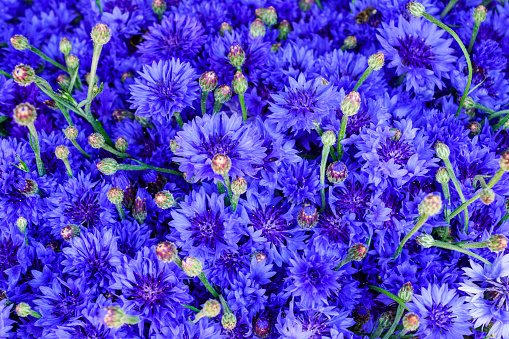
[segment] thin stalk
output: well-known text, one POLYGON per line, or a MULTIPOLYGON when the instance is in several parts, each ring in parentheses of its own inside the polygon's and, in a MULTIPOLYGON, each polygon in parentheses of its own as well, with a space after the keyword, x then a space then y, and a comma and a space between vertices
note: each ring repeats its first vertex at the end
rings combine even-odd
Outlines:
POLYGON ((384 329, 382 326, 378 325, 378 326, 374 332, 370 335, 370 339, 373 339, 380 338, 382 333, 384 329))
POLYGON ((231 209, 234 213, 235 212, 237 207, 240 196, 241 195, 233 194, 231 201, 231 209))
POLYGON ((245 123, 247 119, 247 112, 244 98, 244 94, 243 93, 239 93, 241 94, 238 94, 240 104, 241 104, 242 113, 243 117, 243 122, 245 123))
POLYGON ((340 129, 337 140, 337 146, 338 158, 337 156, 338 161, 340 161, 342 157, 344 152, 342 146, 342 144, 340 142, 344 139, 346 132, 346 128, 348 120, 348 116, 344 115, 343 116, 341 122, 340 129))
POLYGON ((92 99, 93 95, 93 89, 95 85, 95 79, 99 60, 103 45, 98 44, 94 44, 93 51, 93 56, 91 66, 90 75, 91 83, 88 85, 87 100, 89 103, 86 105, 90 107, 92 99))
POLYGON ((215 297, 213 298, 219 299, 219 295, 218 294, 211 285, 205 275, 204 272, 201 272, 200 275, 197 276, 211 294, 215 297))
MULTIPOLYGON (((468 79, 467 84, 460 102, 457 112, 455 116, 457 117, 461 111, 464 102, 469 90, 471 84, 473 71, 471 61, 467 50, 461 40, 455 32, 447 26, 433 17, 427 13, 424 13, 423 16, 424 17, 431 22, 437 25, 441 28, 445 30, 450 34, 451 34, 456 41, 459 45, 466 59, 468 67, 468 79)), ((449 4, 458 2, 456 0, 452 0, 449 4)), ((444 17, 448 11, 444 14, 445 8, 443 13, 444 17)))
POLYGON ((115 206, 119 215, 120 219, 123 220, 125 219, 125 212, 123 208, 121 203, 117 204, 115 204, 115 206))
POLYGON ((508 220, 509 218, 509 214, 507 211, 504 216, 502 218, 497 224, 496 227, 498 227, 508 220))
POLYGON ((182 129, 183 129, 184 122, 183 122, 180 112, 175 112, 174 115, 177 122, 181 130, 182 129))
POLYGON ((202 115, 203 117, 206 113, 206 105, 207 99, 209 92, 210 91, 202 91, 201 94, 201 107, 202 115))
POLYGON ((2 70, 0 70, 0 75, 3 75, 7 77, 7 78, 11 78, 14 77, 10 74, 2 70))
POLYGON ((223 311, 225 314, 232 313, 232 312, 229 306, 223 296, 220 293, 219 298, 222 305, 223 311))
POLYGON ((429 216, 425 214, 421 214, 423 215, 420 215, 418 220, 416 224, 412 229, 404 238, 400 243, 394 255, 394 258, 397 258, 401 253, 405 244, 422 226, 427 220, 429 216))
MULTIPOLYGON (((464 195, 461 189, 461 187, 452 167, 452 165, 448 157, 447 159, 443 159, 445 166, 454 185, 456 190, 458 193, 463 204, 466 200, 464 195)), ((468 209, 465 209, 464 229, 465 233, 468 231, 468 226, 469 216, 468 209)), ((447 219, 445 220, 449 220, 451 219, 447 219)))
POLYGON ((475 21, 474 22, 473 31, 471 37, 468 48, 468 53, 470 54, 472 50, 473 46, 477 36, 480 25, 481 24, 475 21))
POLYGON ((488 241, 481 241, 481 242, 463 243, 455 244, 459 247, 466 249, 475 249, 488 247, 488 241))
POLYGON ((488 118, 488 120, 490 120, 494 118, 498 117, 504 114, 509 113, 509 109, 505 110, 504 110, 496 112, 492 113, 488 118))
POLYGON ((45 60, 49 62, 58 68, 62 70, 67 73, 68 73, 68 71, 66 67, 56 61, 52 59, 46 55, 41 51, 33 46, 29 45, 28 49, 36 54, 45 60))
POLYGON ((73 173, 68 159, 62 159, 62 161, 63 161, 66 168, 66 171, 69 177, 71 178, 73 177, 73 173))
POLYGON ((29 243, 27 234, 27 230, 26 227, 23 233, 24 233, 25 242, 28 247, 29 243))
POLYGON ((112 147, 108 145, 104 145, 102 148, 107 151, 118 156, 120 158, 133 158, 127 153, 120 152, 115 149, 112 147))
POLYGON ((315 0, 316 3, 320 10, 323 10, 323 8, 320 0, 315 0))
POLYGON ((228 174, 223 174, 225 175, 222 175, 224 182, 225 185, 227 189, 228 195, 229 199, 230 197, 230 200, 233 195, 231 188, 231 186, 229 176, 228 174))
POLYGON ((339 264, 335 269, 334 267, 334 270, 338 270, 345 265, 352 261, 351 257, 347 255, 339 264))
POLYGON ((215 101, 214 104, 213 114, 215 114, 219 112, 222 106, 222 103, 221 103, 217 101, 215 101))
MULTIPOLYGON (((159 172, 168 173, 183 176, 181 172, 164 168, 156 167, 145 164, 146 165, 137 166, 139 165, 134 165, 118 164, 118 169, 121 170, 141 170, 152 169, 159 172)), ((133 160, 137 161, 134 159, 133 159, 133 160)))
POLYGON ((498 131, 496 130, 500 129, 500 127, 504 126, 507 121, 509 120, 509 114, 507 114, 504 118, 500 119, 498 123, 493 127, 494 131, 498 131))
POLYGON ((321 195, 321 200, 322 204, 320 209, 320 213, 322 213, 325 209, 326 205, 325 192, 325 175, 328 156, 328 155, 330 151, 330 146, 324 145, 322 149, 321 161, 320 168, 320 183, 322 187, 320 191, 321 195))
POLYGON ((96 3, 99 9, 101 16, 103 13, 103 12, 100 2, 100 0, 96 0, 96 3))
POLYGON ((76 140, 71 140, 71 142, 82 154, 83 155, 88 159, 92 158, 91 157, 91 155, 90 155, 84 151, 80 145, 78 144, 76 140))
POLYGON ((471 256, 478 259, 487 264, 491 266, 492 264, 488 261, 482 257, 470 251, 458 246, 449 243, 436 240, 433 241, 433 246, 445 249, 452 250, 471 256))
POLYGON ((442 12, 440 16, 441 20, 445 19, 444 18, 450 11, 459 0, 450 0, 449 2, 442 12))
POLYGON ((474 108, 484 111, 490 114, 489 120, 490 118, 491 120, 491 115, 492 115, 496 113, 494 110, 488 108, 483 105, 476 103, 474 104, 474 108))
MULTIPOLYGON (((448 182, 446 183, 441 183, 445 200, 450 201, 450 193, 449 184, 448 182)), ((446 218, 450 211, 447 206, 444 209, 444 218, 446 218)))
POLYGON ((396 329, 396 328, 400 321, 403 315, 405 308, 400 305, 399 304, 397 310, 396 315, 394 321, 391 326, 388 330, 383 337, 383 339, 388 339, 396 329))
POLYGON ((358 81, 353 90, 353 91, 357 91, 358 89, 371 73, 373 70, 373 68, 372 68, 368 66, 368 67, 364 72, 361 77, 358 81))
POLYGON ((387 296, 396 302, 406 310, 409 311, 409 310, 405 303, 402 299, 395 295, 379 287, 371 285, 368 285, 368 289, 369 288, 376 291, 381 293, 387 296))
POLYGON ((33 150, 35 154, 36 161, 38 172, 40 177, 44 176, 46 173, 44 165, 41 158, 40 151, 40 146, 39 141, 38 134, 35 128, 34 123, 30 123, 27 127, 28 127, 30 134, 31 138, 33 141, 33 150))

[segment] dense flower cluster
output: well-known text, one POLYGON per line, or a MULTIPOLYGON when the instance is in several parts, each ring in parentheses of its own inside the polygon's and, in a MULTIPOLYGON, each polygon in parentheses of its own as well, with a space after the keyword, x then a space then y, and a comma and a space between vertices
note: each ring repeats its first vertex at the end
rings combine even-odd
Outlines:
POLYGON ((509 4, 503 1, 359 0, 79 0, 71 1, 0 1, 0 334, 0 338, 98 338, 303 339, 486 338, 509 339, 509 133, 509 4))

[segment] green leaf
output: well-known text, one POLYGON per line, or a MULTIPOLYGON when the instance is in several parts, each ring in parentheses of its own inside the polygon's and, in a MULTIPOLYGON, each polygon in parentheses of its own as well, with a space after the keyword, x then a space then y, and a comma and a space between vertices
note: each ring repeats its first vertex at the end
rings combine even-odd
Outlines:
POLYGON ((368 285, 369 288, 376 291, 381 293, 387 296, 392 299, 399 304, 404 308, 409 311, 409 310, 405 303, 402 299, 395 295, 379 287, 371 285, 368 285))
POLYGON ((200 310, 192 306, 188 305, 181 304, 181 306, 188 308, 196 312, 199 312, 200 310))

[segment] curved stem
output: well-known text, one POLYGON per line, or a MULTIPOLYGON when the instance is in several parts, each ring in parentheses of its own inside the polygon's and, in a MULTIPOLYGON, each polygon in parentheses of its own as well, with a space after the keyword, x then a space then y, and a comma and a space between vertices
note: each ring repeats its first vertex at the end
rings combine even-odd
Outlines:
POLYGON ((203 117, 206 113, 206 105, 207 99, 209 92, 210 91, 202 91, 201 94, 201 109, 202 115, 203 117))
MULTIPOLYGON (((445 166, 454 185, 456 190, 458 193, 463 204, 464 202, 465 204, 465 197, 461 189, 461 187, 452 167, 452 165, 448 157, 447 159, 443 159, 445 166)), ((465 209, 464 231, 467 232, 468 228, 468 224, 469 218, 468 209, 465 209)))
POLYGON ((240 196, 241 195, 233 194, 231 201, 231 209, 234 213, 235 212, 237 207, 240 196))
POLYGON ((503 110, 496 112, 491 113, 491 114, 488 118, 488 120, 490 120, 494 118, 498 117, 504 114, 509 113, 509 109, 505 109, 507 110, 503 110))
POLYGON ((383 337, 383 339, 388 339, 396 329, 396 328, 400 321, 403 315, 405 308, 400 305, 399 304, 397 310, 396 315, 394 321, 389 329, 385 334, 383 337))
MULTIPOLYGON (((464 102, 469 90, 471 84, 473 71, 471 62, 469 54, 461 40, 455 32, 447 26, 433 17, 427 13, 424 13, 423 16, 424 17, 431 22, 450 33, 459 45, 466 59, 468 67, 468 79, 467 84, 460 102, 457 112, 455 116, 457 117, 461 111, 464 102)), ((445 16, 447 13, 445 8, 441 15, 445 16)), ((452 0, 448 6, 453 2, 455 3, 451 7, 458 1, 456 0, 452 0)))
POLYGON ((246 122, 247 118, 247 112, 245 104, 244 96, 243 92, 242 94, 238 94, 240 104, 241 104, 242 113, 243 117, 243 122, 246 122))
POLYGON ((80 145, 78 144, 76 140, 71 140, 71 142, 82 154, 83 155, 88 159, 92 158, 91 157, 91 155, 90 155, 84 151, 80 145))
POLYGON ((497 224, 496 227, 498 227, 508 220, 509 218, 509 212, 506 212, 504 216, 502 218, 497 224))
POLYGON ((482 242, 464 243, 457 244, 458 247, 465 248, 465 249, 482 248, 488 247, 488 241, 480 241, 482 242))
POLYGON ((376 291, 381 293, 392 299, 404 308, 404 309, 409 311, 409 310, 405 303, 402 299, 395 295, 379 287, 371 285, 368 285, 368 289, 369 288, 376 291))
POLYGON ((119 215, 120 219, 123 220, 125 219, 125 211, 124 211, 121 203, 117 204, 115 204, 115 206, 119 215))
POLYGON ((66 168, 67 173, 71 179, 73 177, 73 173, 68 159, 62 159, 62 161, 63 161, 66 168))
POLYGON ((320 0, 315 0, 316 3, 319 8, 319 9, 323 10, 323 8, 320 0))
POLYGON ((369 339, 373 339, 380 338, 382 333, 384 329, 382 326, 378 325, 378 326, 375 331, 371 334, 369 339))
POLYGON ((472 252, 461 247, 444 242, 436 240, 433 241, 433 246, 445 249, 452 250, 471 256, 480 260, 485 263, 489 265, 493 265, 491 263, 482 257, 472 252))
POLYGON ((424 214, 420 215, 418 220, 416 224, 412 229, 403 239, 400 243, 394 255, 394 258, 397 258, 401 253, 406 242, 419 230, 429 217, 428 215, 424 214))
POLYGON ((0 70, 0 75, 3 75, 7 77, 8 78, 12 78, 14 77, 10 74, 2 70, 0 70))
POLYGON ((348 120, 348 116, 344 115, 343 116, 341 122, 340 129, 337 139, 337 146, 338 158, 337 156, 338 161, 340 161, 343 155, 343 150, 342 145, 340 142, 344 139, 346 132, 346 128, 348 120))
POLYGON ((357 91, 358 89, 367 78, 373 70, 373 68, 372 68, 368 66, 368 67, 364 72, 361 77, 358 81, 353 90, 353 91, 357 91))
POLYGON ((459 0, 450 0, 449 2, 442 12, 440 16, 441 20, 443 20, 443 19, 450 11, 459 0))
POLYGON ((496 130, 500 129, 500 127, 504 126, 507 121, 509 120, 509 114, 507 114, 504 118, 500 119, 498 123, 493 127, 494 131, 498 131, 496 130))
POLYGON ((36 54, 45 60, 49 62, 58 68, 62 70, 67 73, 68 73, 68 71, 66 67, 52 59, 46 55, 41 51, 33 46, 29 45, 28 49, 36 54))
POLYGON ((90 76, 91 81, 88 85, 87 100, 90 102, 86 105, 90 107, 93 94, 93 89, 95 85, 95 79, 99 60, 103 45, 95 44, 94 43, 93 52, 93 56, 91 65, 90 76))
POLYGON ((480 23, 474 21, 473 31, 471 37, 468 48, 468 53, 470 54, 472 50, 473 46, 477 36, 480 25, 480 23))
MULTIPOLYGON (((118 169, 121 170, 141 170, 152 169, 159 172, 168 173, 183 176, 181 172, 164 168, 156 167, 149 165, 145 164, 141 166, 136 165, 118 164, 118 169)), ((140 163, 142 163, 135 159, 131 159, 140 163)))

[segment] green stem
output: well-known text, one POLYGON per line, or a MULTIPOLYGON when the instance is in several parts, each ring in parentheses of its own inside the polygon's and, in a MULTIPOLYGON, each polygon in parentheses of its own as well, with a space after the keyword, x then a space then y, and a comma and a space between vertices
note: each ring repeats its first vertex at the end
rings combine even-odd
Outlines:
POLYGON ((482 257, 470 251, 463 248, 449 243, 436 240, 433 241, 433 246, 441 248, 455 251, 474 257, 491 266, 491 263, 482 257))
POLYGON ((29 243, 27 234, 27 230, 25 227, 24 234, 25 242, 28 247, 29 243))
POLYGON ((68 71, 66 67, 52 59, 43 53, 43 52, 36 48, 32 46, 29 46, 28 49, 36 54, 45 60, 49 62, 58 68, 62 70, 67 73, 68 73, 68 71))
POLYGON ((133 158, 127 153, 120 152, 108 145, 104 145, 102 148, 107 151, 118 156, 120 158, 133 158))
POLYGON ((394 258, 397 258, 401 253, 405 244, 422 226, 427 220, 429 216, 425 214, 421 214, 423 215, 420 215, 418 220, 416 224, 412 229, 403 239, 400 243, 394 255, 394 258))
POLYGON ((497 223, 496 227, 498 227, 508 220, 509 218, 509 212, 506 212, 502 219, 497 223))
POLYGON ((378 326, 374 332, 370 335, 370 339, 373 339, 380 338, 382 333, 384 329, 382 326, 378 325, 378 326))
POLYGON ((179 255, 177 254, 174 259, 173 262, 182 270, 183 270, 182 265, 182 261, 179 255))
POLYGON ((383 337, 383 339, 388 339, 396 329, 396 328, 400 321, 403 315, 405 308, 400 305, 399 304, 397 310, 396 315, 394 321, 389 329, 385 334, 383 337))
POLYGON ((320 0, 315 0, 316 3, 320 10, 323 10, 323 8, 320 0))
POLYGON ((325 175, 328 156, 328 155, 330 151, 330 146, 326 145, 324 145, 322 149, 321 161, 320 168, 320 183, 322 187, 320 191, 321 195, 321 200, 322 204, 320 209, 320 213, 322 213, 325 209, 326 205, 325 192, 325 175))
POLYGON ((7 78, 11 78, 14 77, 10 74, 2 70, 0 70, 0 75, 3 75, 7 77, 7 78))
POLYGON ((482 5, 486 7, 486 6, 490 4, 493 0, 485 0, 480 4, 482 5))
POLYGON ((361 77, 358 81, 353 90, 353 91, 357 91, 358 89, 367 78, 373 70, 373 68, 369 67, 364 71, 364 72, 361 77))
POLYGON ((496 130, 500 129, 500 127, 504 126, 507 121, 509 120, 509 114, 507 114, 504 118, 500 119, 498 123, 493 127, 494 131, 498 131, 496 130))
POLYGON ((340 129, 337 140, 337 146, 338 158, 337 156, 338 161, 340 161, 343 155, 343 150, 341 142, 344 138, 346 133, 346 128, 348 120, 348 116, 344 115, 343 116, 341 122, 340 129))
POLYGON ((140 319, 139 317, 135 316, 133 316, 125 315, 123 319, 124 319, 125 324, 130 325, 134 325, 139 323, 140 319))
POLYGON ((197 276, 211 294, 215 297, 213 298, 219 299, 219 295, 218 294, 211 285, 205 275, 204 272, 201 272, 200 275, 197 276))
POLYGON ((477 36, 480 25, 480 23, 474 21, 473 31, 471 37, 468 48, 468 53, 470 54, 472 50, 473 46, 477 36))
MULTIPOLYGON (((118 164, 118 169, 121 170, 141 170, 152 169, 156 171, 178 175, 183 176, 181 172, 164 168, 156 167, 149 165, 146 164, 141 166, 135 165, 118 164)), ((133 159, 131 159, 135 161, 137 160, 133 159)))
POLYGON ((225 189, 223 184, 219 181, 217 183, 218 192, 219 194, 223 194, 225 193, 225 189))
POLYGON ((87 101, 89 101, 90 102, 86 105, 89 106, 91 105, 91 103, 93 95, 93 89, 95 85, 95 79, 99 60, 103 45, 98 44, 94 44, 93 51, 93 56, 91 66, 90 75, 91 83, 88 84, 87 101))
POLYGON ((455 244, 459 247, 467 249, 472 249, 483 248, 488 247, 488 241, 481 241, 481 242, 463 243, 455 244))
POLYGON ((402 299, 395 295, 379 287, 371 285, 368 285, 368 288, 372 289, 385 295, 390 298, 396 302, 406 310, 410 311, 409 310, 405 303, 402 299))
POLYGON ((183 122, 180 112, 175 112, 174 115, 177 122, 181 130, 183 129, 184 122, 183 122))
POLYGON ((339 264, 335 269, 334 267, 334 270, 338 270, 345 265, 352 261, 352 258, 351 257, 347 255, 339 264))
POLYGON ((241 104, 242 113, 243 117, 243 122, 246 122, 247 118, 247 112, 245 104, 244 95, 243 93, 239 94, 238 95, 240 104, 241 104))
MULTIPOLYGON (((480 190, 479 192, 467 201, 463 203, 450 214, 446 219, 447 223, 448 222, 454 217, 459 214, 462 210, 466 209, 468 205, 480 198, 480 190)), ((490 189, 499 181, 504 173, 503 169, 499 169, 495 174, 487 185, 487 188, 490 189)))
MULTIPOLYGON (((488 120, 490 120, 494 118, 498 117, 507 113, 509 113, 509 109, 505 109, 507 110, 503 110, 496 112, 495 112, 492 110, 491 110, 493 113, 492 112, 488 118, 488 120)), ((489 111, 488 113, 490 113, 489 111)))
POLYGON ((230 197, 230 200, 233 195, 231 188, 231 186, 229 176, 228 174, 223 174, 225 175, 222 175, 224 182, 225 185, 227 189, 228 195, 229 199, 230 197))
POLYGON ((40 147, 38 135, 33 122, 27 126, 29 130, 31 137, 33 140, 33 148, 35 155, 38 172, 40 177, 44 176, 46 173, 44 165, 41 158, 40 151, 40 147))
POLYGON ((121 203, 117 204, 115 204, 115 206, 119 215, 120 219, 123 220, 125 219, 125 212, 123 208, 121 203))
MULTIPOLYGON (((466 200, 464 195, 461 189, 461 187, 452 167, 452 165, 449 159, 450 158, 446 158, 444 159, 443 159, 445 166, 454 185, 456 190, 458 193, 463 204, 466 200)), ((465 209, 464 229, 465 233, 468 231, 468 226, 469 216, 468 209, 465 209)))
POLYGON ((215 114, 219 112, 222 106, 222 103, 221 103, 217 101, 215 101, 214 104, 213 114, 215 114))
POLYGON ((220 293, 219 298, 222 305, 223 311, 225 314, 233 313, 232 312, 229 306, 223 296, 223 295, 222 296, 220 293))
MULTIPOLYGON (((444 199, 450 201, 450 195, 449 184, 448 182, 446 183, 441 183, 441 184, 443 191, 444 195, 444 199)), ((450 211, 449 211, 448 207, 445 207, 444 210, 444 218, 446 218, 450 211)))
POLYGON ((73 173, 68 159, 62 159, 62 161, 63 161, 66 168, 67 173, 71 179, 73 177, 73 173))
POLYGON ((90 155, 84 151, 80 145, 78 144, 76 140, 71 140, 71 142, 82 154, 83 155, 88 159, 92 158, 91 157, 91 155, 90 155))
MULTIPOLYGON (((426 19, 442 28, 452 35, 461 48, 466 60, 468 67, 468 79, 467 84, 462 96, 457 112, 455 116, 457 117, 461 111, 464 102, 469 90, 471 84, 473 71, 471 61, 467 50, 461 40, 455 32, 447 26, 433 17, 427 13, 422 14, 426 19)), ((453 2, 456 4, 457 0, 452 0, 448 6, 453 2)), ((444 9, 443 15, 447 14, 446 10, 444 9)))
POLYGON ((206 105, 207 99, 209 92, 210 91, 202 91, 201 94, 201 107, 202 115, 203 117, 206 113, 206 105))
POLYGON ((442 12, 440 16, 441 20, 445 19, 444 18, 454 6, 459 0, 450 0, 449 2, 442 12))
POLYGON ((240 196, 241 195, 233 194, 231 201, 231 208, 233 212, 235 212, 237 208, 238 203, 240 196))
POLYGON ((101 16, 103 13, 103 12, 100 2, 100 0, 96 0, 96 3, 99 9, 101 16))

